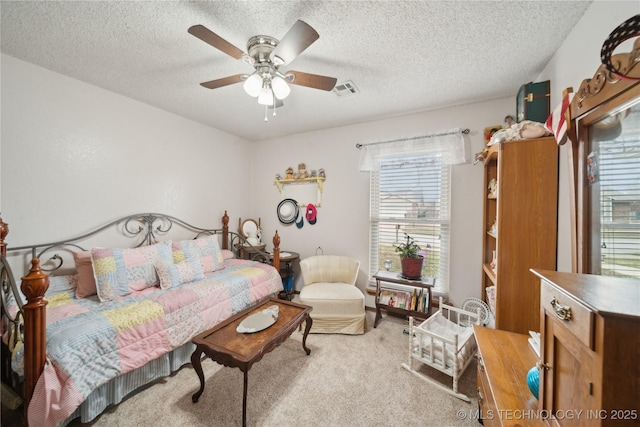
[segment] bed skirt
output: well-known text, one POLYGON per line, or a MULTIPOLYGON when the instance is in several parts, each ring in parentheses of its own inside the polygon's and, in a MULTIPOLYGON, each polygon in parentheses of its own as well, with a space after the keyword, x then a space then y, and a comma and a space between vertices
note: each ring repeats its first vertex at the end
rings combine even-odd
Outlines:
POLYGON ((64 427, 79 416, 82 423, 90 422, 98 416, 109 406, 119 403, 131 393, 141 387, 161 378, 168 376, 186 364, 191 363, 191 356, 196 347, 193 343, 189 342, 133 371, 118 377, 94 390, 80 406, 63 422, 59 426, 64 427))

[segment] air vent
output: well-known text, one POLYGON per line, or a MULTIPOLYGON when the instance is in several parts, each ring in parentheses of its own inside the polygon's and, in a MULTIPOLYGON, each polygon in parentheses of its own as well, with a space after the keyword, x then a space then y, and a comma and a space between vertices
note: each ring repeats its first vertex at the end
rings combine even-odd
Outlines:
POLYGON ((332 91, 335 94, 340 97, 350 96, 360 93, 352 81, 345 81, 336 85, 332 91))

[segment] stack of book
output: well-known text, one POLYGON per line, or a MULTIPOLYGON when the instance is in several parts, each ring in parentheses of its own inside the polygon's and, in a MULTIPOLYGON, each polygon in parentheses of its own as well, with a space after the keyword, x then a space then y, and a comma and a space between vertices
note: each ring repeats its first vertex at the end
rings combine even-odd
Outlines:
POLYGON ((408 291, 385 289, 381 290, 380 294, 379 303, 385 305, 402 309, 426 313, 429 307, 428 294, 423 288, 419 289, 415 288, 412 293, 408 291))

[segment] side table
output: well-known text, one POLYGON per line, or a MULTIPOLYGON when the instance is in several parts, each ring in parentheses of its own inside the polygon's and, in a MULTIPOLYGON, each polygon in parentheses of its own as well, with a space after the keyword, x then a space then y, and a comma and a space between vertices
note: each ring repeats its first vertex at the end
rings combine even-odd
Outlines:
POLYGON ((432 287, 435 285, 435 278, 431 277, 426 277, 416 280, 411 280, 401 277, 400 273, 380 270, 373 276, 376 281, 376 293, 375 297, 376 311, 376 316, 374 322, 374 329, 382 318, 381 309, 394 313, 406 316, 412 316, 420 318, 428 318, 431 313, 432 287), (423 311, 414 310, 410 308, 403 308, 388 304, 380 301, 382 282, 408 286, 414 288, 421 288, 427 293, 426 298, 427 304, 423 311))
POLYGON ((261 244, 256 246, 248 245, 236 244, 239 253, 238 255, 240 259, 244 259, 251 260, 254 254, 258 253, 265 250, 267 244, 261 244))
POLYGON ((293 283, 294 279, 293 268, 293 262, 299 259, 299 253, 290 251, 286 251, 282 250, 280 253, 280 274, 282 279, 283 285, 283 292, 280 293, 280 298, 291 301, 291 294, 293 290, 293 283))

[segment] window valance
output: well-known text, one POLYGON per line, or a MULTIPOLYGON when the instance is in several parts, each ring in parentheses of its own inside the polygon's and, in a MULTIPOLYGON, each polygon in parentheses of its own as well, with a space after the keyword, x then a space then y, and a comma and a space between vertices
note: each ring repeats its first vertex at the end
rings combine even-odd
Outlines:
POLYGON ((468 133, 468 129, 457 128, 436 133, 387 141, 383 141, 355 145, 361 150, 360 157, 360 171, 375 171, 380 169, 380 160, 389 157, 396 157, 432 154, 440 154, 443 164, 459 164, 467 162, 464 134, 468 133))

